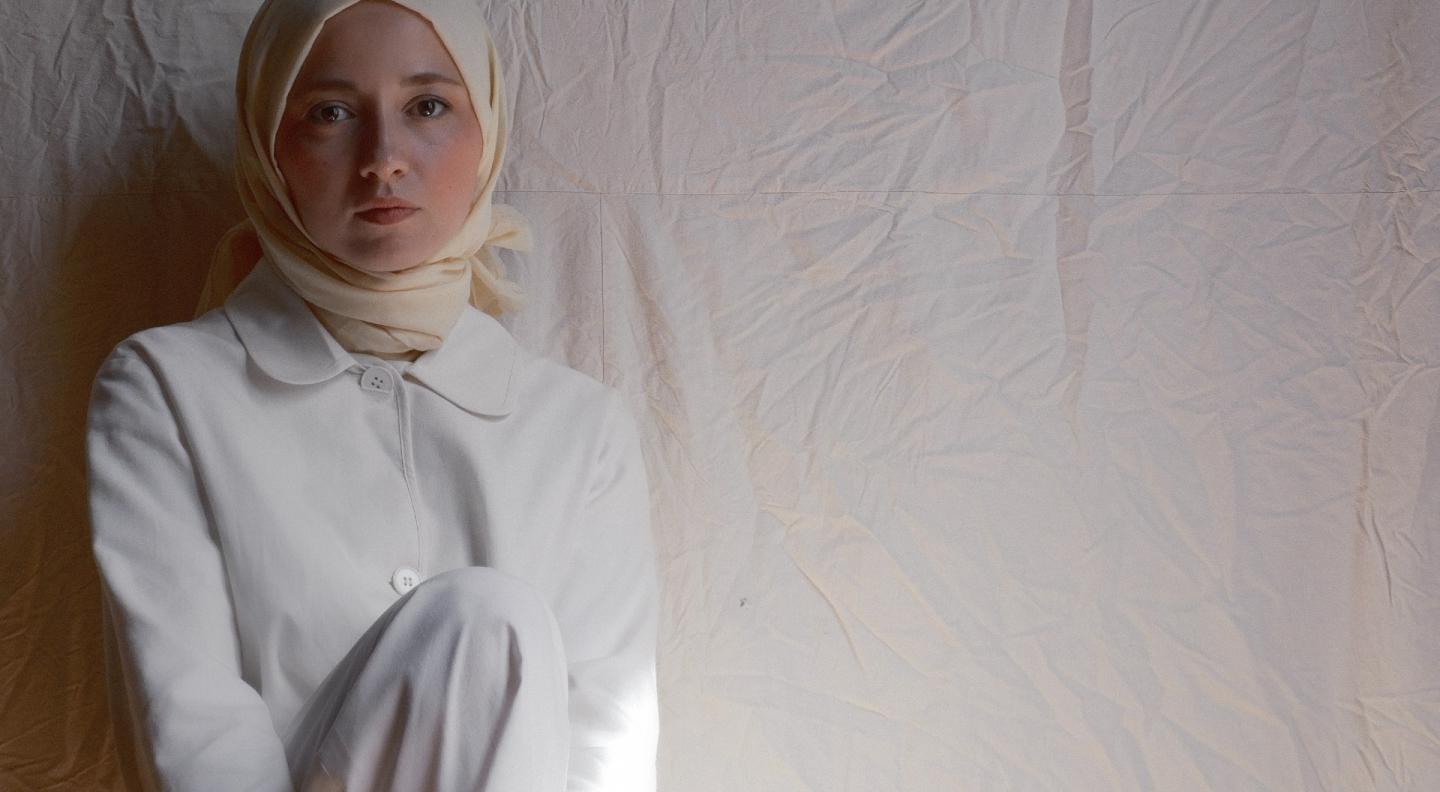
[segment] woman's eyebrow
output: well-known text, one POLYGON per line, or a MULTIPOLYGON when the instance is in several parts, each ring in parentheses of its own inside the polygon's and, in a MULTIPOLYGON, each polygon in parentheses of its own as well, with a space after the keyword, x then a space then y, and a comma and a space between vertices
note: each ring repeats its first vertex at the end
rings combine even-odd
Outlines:
MULTIPOLYGON (((355 83, 341 78, 321 78, 304 84, 300 87, 304 92, 323 91, 343 91, 358 92, 359 88, 355 83)), ((463 82, 455 78, 436 72, 420 72, 403 79, 402 84, 409 86, 431 85, 439 83, 465 87, 463 82)))
POLYGON ((402 81, 407 85, 422 85, 438 83, 443 83, 461 87, 465 87, 463 82, 459 80, 440 73, 430 72, 423 72, 411 76, 402 81))
POLYGON ((324 92, 358 92, 357 86, 353 83, 339 79, 320 79, 298 84, 292 90, 292 99, 299 96, 308 96, 313 93, 324 92))

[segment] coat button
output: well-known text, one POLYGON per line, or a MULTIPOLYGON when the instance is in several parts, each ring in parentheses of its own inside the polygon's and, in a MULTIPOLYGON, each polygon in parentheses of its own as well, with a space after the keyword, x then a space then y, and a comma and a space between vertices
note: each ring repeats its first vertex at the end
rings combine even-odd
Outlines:
POLYGON ((403 595, 415 587, 420 581, 420 576, 418 572, 411 568, 402 566, 394 571, 391 580, 391 584, 396 592, 403 595))
POLYGON ((385 393, 389 393, 392 388, 393 375, 385 368, 377 365, 365 369, 360 376, 360 385, 362 389, 385 393))

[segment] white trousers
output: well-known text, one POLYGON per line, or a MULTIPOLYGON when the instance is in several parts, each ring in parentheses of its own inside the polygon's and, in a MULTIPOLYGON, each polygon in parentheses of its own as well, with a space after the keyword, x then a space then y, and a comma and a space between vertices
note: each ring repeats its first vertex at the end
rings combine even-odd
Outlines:
POLYGON ((546 603, 526 583, 488 568, 473 567, 448 571, 424 582, 395 602, 365 633, 306 703, 285 743, 293 780, 301 792, 405 790, 512 792, 563 792, 566 785, 569 739, 566 661, 558 627, 546 603))

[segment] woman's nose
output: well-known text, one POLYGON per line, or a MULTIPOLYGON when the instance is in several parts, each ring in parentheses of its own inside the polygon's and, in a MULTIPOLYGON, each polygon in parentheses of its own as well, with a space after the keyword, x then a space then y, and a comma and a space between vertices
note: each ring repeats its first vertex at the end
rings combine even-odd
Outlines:
POLYGON ((362 141, 359 160, 361 177, 367 179, 374 179, 382 182, 395 180, 404 176, 408 171, 408 162, 403 150, 403 137, 395 127, 395 122, 380 116, 371 119, 366 125, 366 133, 362 141))

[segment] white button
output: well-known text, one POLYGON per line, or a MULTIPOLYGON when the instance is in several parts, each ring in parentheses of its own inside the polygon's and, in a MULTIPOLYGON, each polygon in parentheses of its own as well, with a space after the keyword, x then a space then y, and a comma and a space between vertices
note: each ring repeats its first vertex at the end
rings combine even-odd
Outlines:
POLYGON ((415 587, 420 581, 420 574, 415 570, 408 567, 401 567, 396 569, 392 576, 391 583, 392 587, 400 594, 405 594, 415 587))
POLYGON ((392 382, 392 375, 386 368, 377 365, 365 369, 360 376, 360 384, 363 389, 386 393, 391 392, 392 382))

